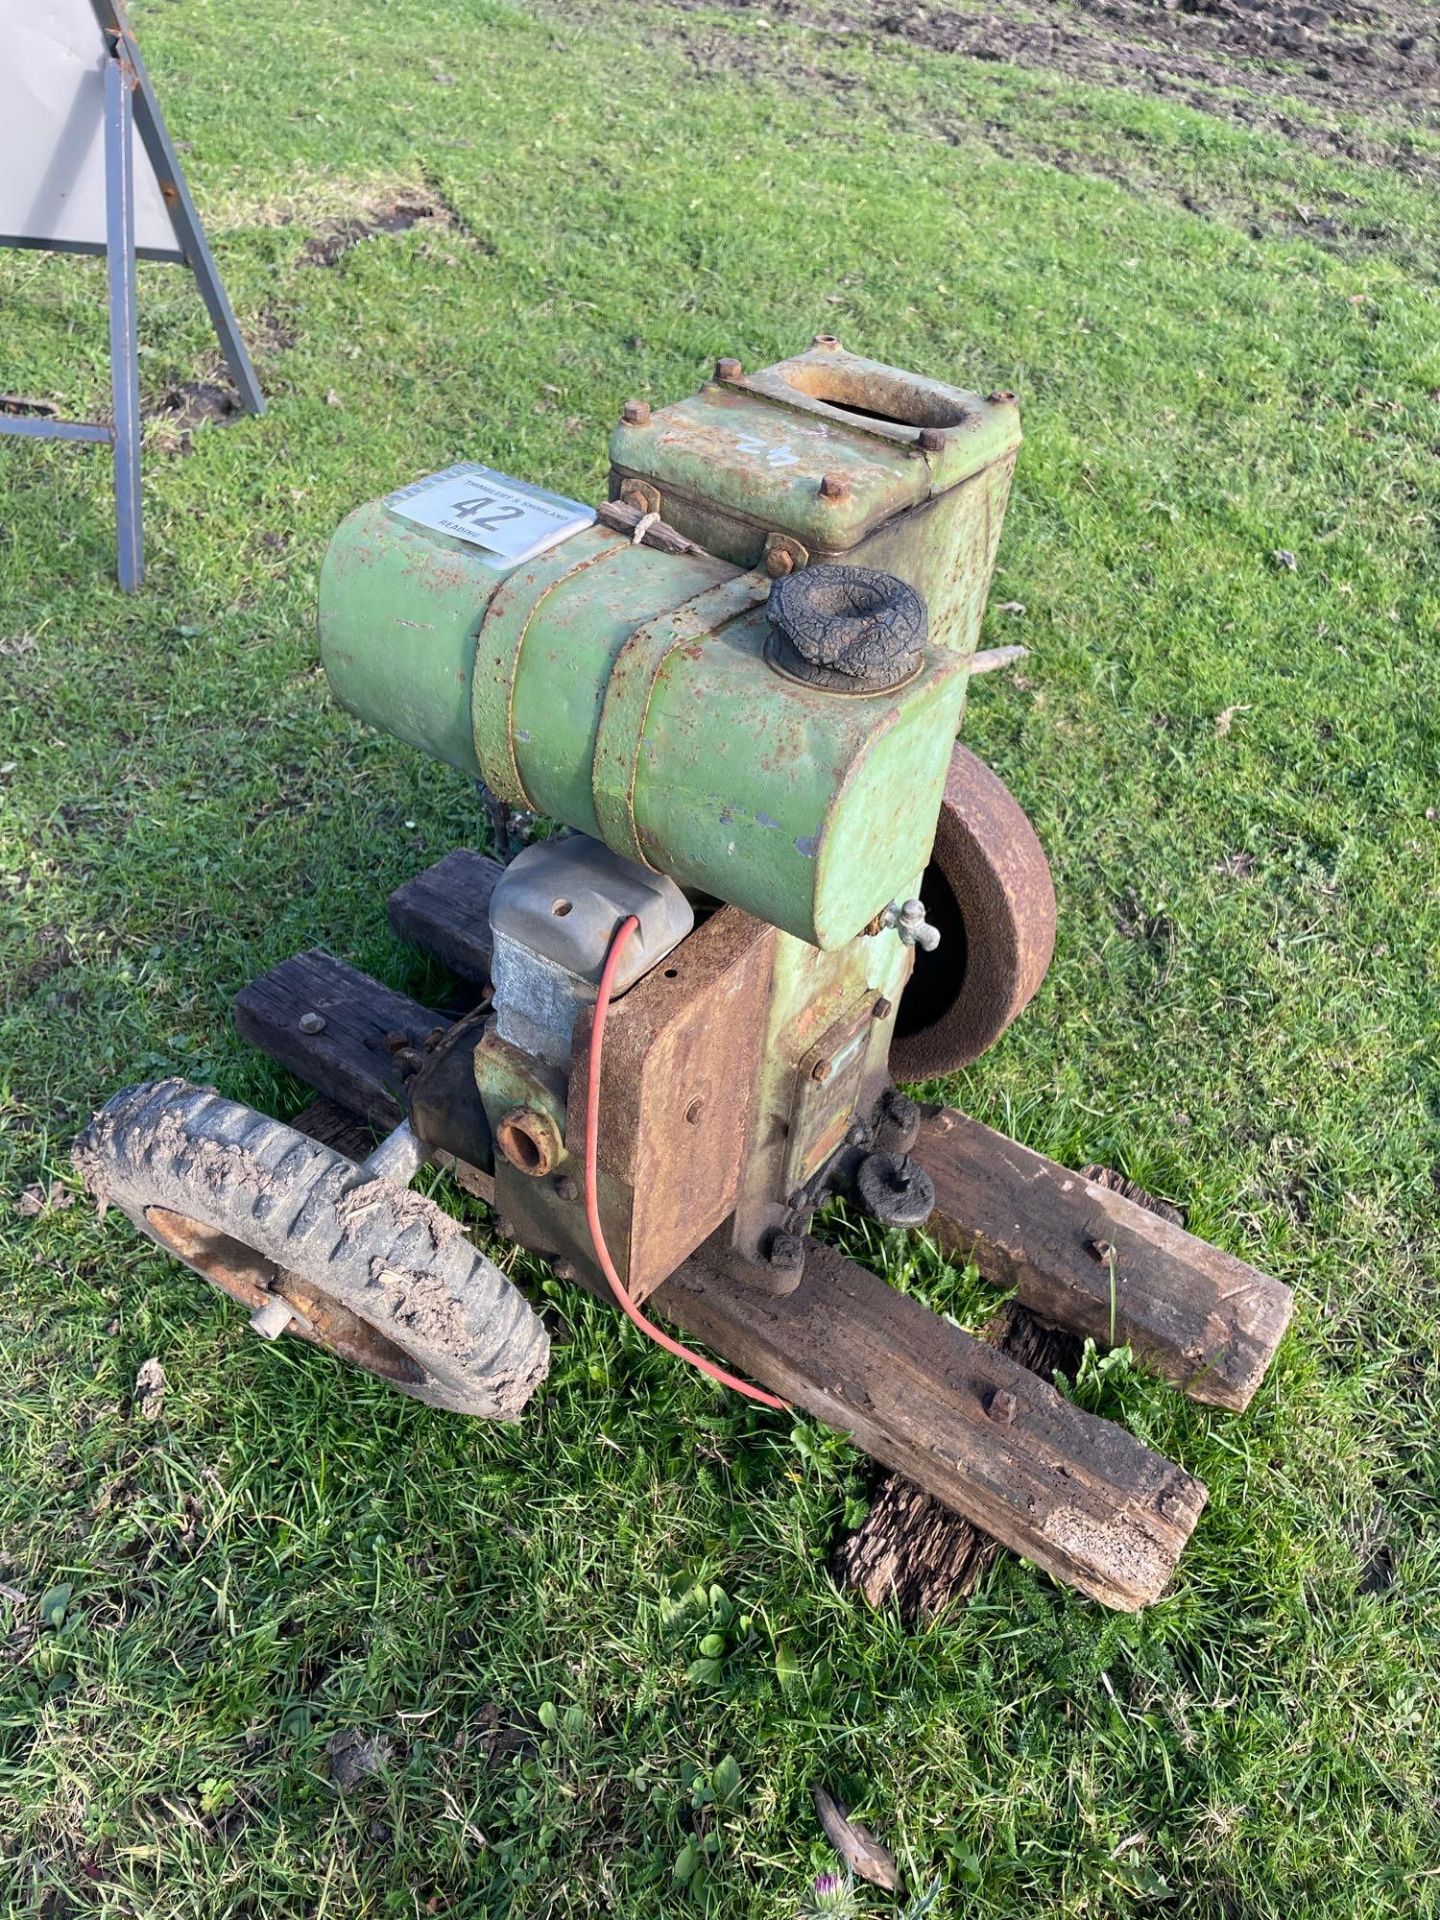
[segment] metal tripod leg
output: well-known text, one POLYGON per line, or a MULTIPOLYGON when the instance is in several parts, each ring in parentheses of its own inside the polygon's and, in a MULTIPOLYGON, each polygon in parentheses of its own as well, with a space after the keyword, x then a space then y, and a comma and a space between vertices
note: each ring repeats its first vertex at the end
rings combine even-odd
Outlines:
POLYGON ((140 453, 140 406, 136 333, 135 197, 132 102, 135 78, 122 50, 117 50, 107 61, 104 75, 107 245, 111 374, 113 403, 112 441, 117 522, 118 574, 122 590, 133 593, 140 586, 144 572, 140 453))

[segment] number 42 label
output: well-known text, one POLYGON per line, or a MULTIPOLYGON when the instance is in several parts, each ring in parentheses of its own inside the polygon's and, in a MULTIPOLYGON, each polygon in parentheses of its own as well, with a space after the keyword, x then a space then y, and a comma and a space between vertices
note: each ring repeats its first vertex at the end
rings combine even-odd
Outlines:
POLYGON ((387 505, 399 516, 477 547, 488 564, 507 568, 528 560, 594 522, 595 511, 578 502, 554 494, 475 463, 464 463, 422 479, 388 497, 387 505))

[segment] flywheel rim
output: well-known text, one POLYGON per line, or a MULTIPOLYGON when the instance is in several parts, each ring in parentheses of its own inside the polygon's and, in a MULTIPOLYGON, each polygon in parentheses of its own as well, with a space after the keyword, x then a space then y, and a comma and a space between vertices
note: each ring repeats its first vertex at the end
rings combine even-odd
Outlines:
POLYGON ((338 1358, 394 1385, 413 1386, 423 1383, 428 1371, 405 1348, 356 1312, 294 1272, 284 1268, 236 1236, 168 1208, 155 1205, 144 1208, 145 1221, 158 1244, 247 1311, 256 1312, 279 1296, 296 1310, 285 1332, 302 1337, 338 1358))

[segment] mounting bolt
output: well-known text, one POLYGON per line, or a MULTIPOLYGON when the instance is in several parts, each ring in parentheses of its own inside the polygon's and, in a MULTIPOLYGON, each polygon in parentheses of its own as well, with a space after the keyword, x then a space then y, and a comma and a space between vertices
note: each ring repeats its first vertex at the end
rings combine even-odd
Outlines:
POLYGON ((1107 1263, 1115 1258, 1116 1250, 1112 1243, 1102 1240, 1095 1240, 1090 1243, 1090 1249, 1094 1258, 1101 1263, 1107 1263))
POLYGON ((743 365, 737 358, 727 356, 716 359, 714 379, 721 382, 737 382, 743 378, 743 365))
POLYGON ((772 1236, 767 1246, 765 1256, 767 1264, 778 1273, 786 1275, 799 1275, 805 1263, 805 1246, 802 1237, 779 1229, 772 1236))
POLYGON ((819 494, 821 498, 831 502, 838 502, 847 498, 850 492, 850 481, 846 476, 828 471, 822 477, 819 484, 819 494))
POLYGON ((578 1198, 579 1191, 578 1184, 572 1176, 566 1174, 558 1177, 555 1182, 555 1190, 558 1197, 567 1202, 572 1202, 578 1198))
POLYGON ((297 1023, 299 1031, 308 1035, 314 1035, 324 1031, 327 1023, 324 1016, 314 1011, 307 1011, 300 1016, 297 1023))
POLYGON ((918 435, 917 443, 921 450, 928 453, 937 453, 943 450, 946 444, 945 434, 937 428, 922 428, 918 435))
POLYGON ((808 564, 809 554, 805 547, 790 535, 782 534, 772 530, 767 536, 762 561, 765 570, 772 579, 782 579, 808 564))
POLYGON ((578 1278, 578 1271, 571 1261, 563 1259, 558 1259, 551 1263, 551 1269, 555 1276, 562 1281, 573 1282, 578 1278))
POLYGON ((998 389, 988 393, 987 400, 991 404, 1013 403, 1017 397, 1012 390, 998 389))
POLYGON ((826 350, 836 350, 840 348, 840 342, 837 336, 826 333, 818 333, 812 337, 811 348, 826 350))
POLYGON ((1000 1388, 990 1392, 985 1401, 985 1411, 989 1419, 997 1424, 1008 1425, 1014 1422, 1018 1408, 1018 1404, 1014 1393, 1007 1389, 1000 1388))
POLYGON ((635 398, 625 401, 621 411, 622 421, 626 424, 643 427, 650 423, 652 415, 649 403, 635 398))
POLYGON ((828 1058, 822 1058, 816 1062, 811 1071, 811 1078, 816 1082, 823 1085, 832 1077, 834 1070, 834 1062, 828 1058))
POLYGON ((386 1033, 383 1038, 383 1043, 386 1051, 392 1054, 411 1048, 411 1039, 409 1034, 406 1030, 397 1028, 386 1033))
POLYGON ((892 1001, 882 995, 874 1003, 871 1010, 873 1019, 884 1020, 889 1018, 894 1009, 892 1001))

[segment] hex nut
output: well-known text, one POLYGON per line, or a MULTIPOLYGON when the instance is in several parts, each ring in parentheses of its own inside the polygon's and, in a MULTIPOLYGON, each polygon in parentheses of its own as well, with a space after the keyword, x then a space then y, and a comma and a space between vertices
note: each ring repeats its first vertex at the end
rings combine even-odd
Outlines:
POLYGON ((735 382, 743 379, 743 365, 737 358, 725 356, 718 359, 715 364, 715 380, 722 382, 735 382))
POLYGON ((941 430, 934 428, 922 428, 918 435, 917 443, 921 450, 930 453, 942 452, 946 444, 946 438, 941 430))
POLYGON ((625 503, 643 513, 658 513, 660 509, 660 496, 657 488, 632 476, 621 483, 619 498, 625 503))
POLYGON ((985 1404, 985 1410, 988 1418, 997 1424, 1008 1425, 1014 1422, 1018 1408, 1018 1404, 1015 1394, 1008 1389, 1000 1388, 993 1391, 988 1395, 985 1404))
POLYGON ((806 567, 810 557, 807 549, 791 535, 772 530, 767 535, 761 564, 772 579, 785 578, 794 571, 806 567))
POLYGON ((813 336, 811 344, 813 349, 830 350, 838 350, 841 344, 837 336, 826 333, 818 333, 813 336))
POLYGON ((630 399, 625 402, 621 411, 621 418, 624 423, 635 426, 645 426, 650 423, 652 415, 650 404, 642 400, 630 399))
POLYGON ((838 502, 847 498, 850 492, 850 481, 846 476, 828 471, 823 475, 819 484, 819 493, 821 498, 831 502, 838 502))
POLYGON ((307 1011, 298 1018, 297 1025, 300 1032, 309 1035, 318 1034, 325 1030, 327 1024, 324 1016, 314 1011, 307 1011))

